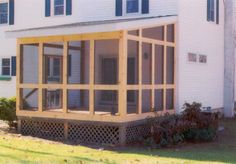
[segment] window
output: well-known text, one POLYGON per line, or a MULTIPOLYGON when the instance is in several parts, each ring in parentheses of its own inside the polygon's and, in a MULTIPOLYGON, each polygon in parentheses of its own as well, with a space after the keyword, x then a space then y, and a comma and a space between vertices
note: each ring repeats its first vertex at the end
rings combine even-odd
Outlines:
POLYGON ((0 3, 0 24, 7 24, 8 22, 8 3, 0 3))
POLYGON ((127 0, 126 3, 126 13, 139 13, 139 0, 127 0))
POLYGON ((10 63, 11 63, 9 58, 3 58, 2 61, 2 75, 5 76, 10 76, 10 66, 11 68, 10 63))
POLYGON ((50 82, 61 82, 61 75, 62 71, 61 70, 62 62, 62 58, 60 57, 48 56, 46 61, 47 65, 47 71, 46 69, 47 73, 46 71, 47 77, 47 81, 50 82))
POLYGON ((207 0, 207 21, 210 22, 216 22, 214 23, 219 24, 220 8, 220 1, 218 0, 207 0))
POLYGON ((205 55, 199 55, 199 63, 207 63, 207 56, 205 55))
POLYGON ((191 62, 197 62, 197 54, 192 53, 188 53, 188 61, 191 62))
POLYGON ((64 15, 64 8, 65 4, 64 6, 64 0, 54 0, 54 15, 64 15))

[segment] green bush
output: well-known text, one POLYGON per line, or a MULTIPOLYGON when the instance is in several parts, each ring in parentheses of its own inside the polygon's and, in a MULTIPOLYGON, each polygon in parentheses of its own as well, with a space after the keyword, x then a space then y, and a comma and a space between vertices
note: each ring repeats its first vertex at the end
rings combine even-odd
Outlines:
POLYGON ((191 104, 187 103, 183 106, 184 112, 180 115, 166 115, 162 117, 158 116, 149 118, 147 120, 149 125, 151 129, 151 134, 146 141, 152 141, 151 143, 155 142, 155 144, 162 146, 160 147, 165 147, 169 145, 175 145, 186 141, 193 142, 201 142, 210 141, 215 138, 218 126, 218 119, 217 114, 211 113, 207 113, 201 112, 201 104, 195 102, 191 104))
POLYGON ((17 118, 16 115, 16 98, 14 97, 12 98, 0 98, 0 120, 7 121, 10 127, 13 127, 14 126, 14 122, 15 122, 17 118))

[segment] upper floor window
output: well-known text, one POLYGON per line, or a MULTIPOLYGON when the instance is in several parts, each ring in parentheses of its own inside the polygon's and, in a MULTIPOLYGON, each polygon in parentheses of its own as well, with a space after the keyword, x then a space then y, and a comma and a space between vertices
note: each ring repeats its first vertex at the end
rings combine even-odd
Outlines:
POLYGON ((54 0, 54 7, 53 5, 54 9, 54 15, 64 15, 65 11, 64 13, 65 9, 65 4, 64 0, 54 0))
POLYGON ((207 21, 212 22, 217 22, 215 23, 219 24, 219 0, 207 0, 207 21))
POLYGON ((115 0, 116 9, 115 12, 116 16, 122 16, 126 14, 149 14, 149 0, 115 0))
POLYGON ((8 3, 0 3, 0 24, 8 24, 8 3))
POLYGON ((139 13, 139 3, 140 5, 139 1, 140 0, 126 0, 126 13, 139 13))
POLYGON ((10 76, 10 72, 11 66, 10 58, 3 58, 2 61, 2 75, 5 76, 10 76))
POLYGON ((59 15, 72 15, 72 0, 45 0, 45 17, 50 17, 52 15, 58 16, 59 15))

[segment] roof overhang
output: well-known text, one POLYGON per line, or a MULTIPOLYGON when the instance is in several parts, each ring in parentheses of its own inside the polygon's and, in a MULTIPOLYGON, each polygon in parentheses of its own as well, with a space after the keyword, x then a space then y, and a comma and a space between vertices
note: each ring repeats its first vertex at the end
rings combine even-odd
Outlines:
POLYGON ((49 36, 64 35, 81 34, 88 33, 105 32, 118 31, 123 30, 136 29, 146 27, 151 27, 163 25, 177 22, 177 16, 175 15, 171 15, 167 16, 151 17, 141 18, 129 19, 111 20, 103 21, 87 22, 68 24, 64 25, 52 26, 37 28, 32 28, 16 30, 6 31, 5 33, 7 38, 25 38, 34 37, 49 36))

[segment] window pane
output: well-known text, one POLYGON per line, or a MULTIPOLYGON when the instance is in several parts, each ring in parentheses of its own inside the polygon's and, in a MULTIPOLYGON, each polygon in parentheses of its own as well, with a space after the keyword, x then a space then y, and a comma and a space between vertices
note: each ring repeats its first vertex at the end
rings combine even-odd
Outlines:
POLYGON ((163 104, 164 99, 163 96, 163 92, 164 94, 163 89, 159 89, 161 90, 155 90, 155 111, 163 111, 163 107, 164 109, 163 104))
POLYGON ((54 15, 64 15, 64 6, 55 6, 54 15))
POLYGON ((128 90, 127 93, 127 113, 130 114, 134 114, 135 112, 135 115, 138 111, 138 101, 139 91, 135 90, 128 90))
POLYGON ((94 101, 95 109, 95 114, 102 115, 117 115, 118 111, 118 91, 106 90, 98 90, 100 91, 95 91, 94 97, 95 97, 94 101))
POLYGON ((167 110, 173 110, 174 108, 174 89, 167 89, 166 92, 166 106, 167 110))
POLYGON ((8 3, 1 3, 0 6, 0 13, 3 13, 8 12, 8 3))
POLYGON ((100 40, 95 42, 95 84, 99 84, 114 85, 118 83, 119 67, 119 41, 117 40, 100 40))
POLYGON ((58 111, 58 112, 62 111, 62 90, 60 89, 44 89, 43 92, 43 106, 44 110, 49 110, 58 111))
POLYGON ((142 93, 142 113, 146 113, 151 112, 152 108, 151 110, 152 107, 151 106, 151 90, 143 90, 142 93))
POLYGON ((167 28, 167 41, 170 42, 174 42, 175 40, 175 33, 174 29, 175 31, 175 27, 172 23, 172 25, 168 25, 167 28))
POLYGON ((8 23, 8 3, 1 3, 0 6, 0 24, 4 24, 8 23))
POLYGON ((127 13, 135 13, 139 12, 139 0, 127 0, 127 13))
POLYGON ((155 48, 155 84, 163 84, 164 82, 164 46, 158 45, 156 45, 155 48))
POLYGON ((37 88, 33 88, 31 89, 21 89, 21 109, 19 110, 24 110, 37 111, 38 109, 38 90, 37 88))
POLYGON ((63 43, 59 42, 57 43, 44 43, 44 67, 43 65, 44 71, 44 83, 48 84, 57 83, 62 83, 63 63, 63 43))
POLYGON ((10 59, 2 59, 2 66, 10 66, 10 59))
POLYGON ((167 84, 174 84, 174 47, 167 47, 167 77, 166 81, 167 79, 167 84))
POLYGON ((5 76, 9 76, 10 74, 10 67, 2 67, 2 75, 5 76))
POLYGON ((54 0, 54 5, 64 5, 64 0, 54 0))
POLYGON ((139 44, 138 42, 129 40, 128 43, 128 53, 127 74, 127 84, 130 85, 138 84, 138 59, 139 53, 138 55, 139 44))
POLYGON ((151 72, 152 60, 152 45, 147 43, 143 43, 142 46, 142 84, 151 84, 151 80, 152 76, 151 72))
POLYGON ((89 41, 72 41, 74 42, 69 42, 68 53, 69 54, 68 59, 68 83, 71 84, 89 84, 89 78, 90 66, 89 68, 90 60, 90 45, 89 41))
POLYGON ((68 90, 68 108, 69 112, 79 112, 88 113, 89 111, 89 91, 87 90, 68 90))
POLYGON ((21 46, 21 62, 23 70, 22 68, 21 72, 22 70, 22 82, 25 83, 31 83, 35 84, 38 83, 38 61, 39 45, 37 44, 28 44, 30 45, 25 45, 21 46))
POLYGON ((149 28, 143 29, 143 37, 149 38, 157 40, 159 40, 163 41, 164 39, 164 26, 160 26, 160 27, 149 28))

